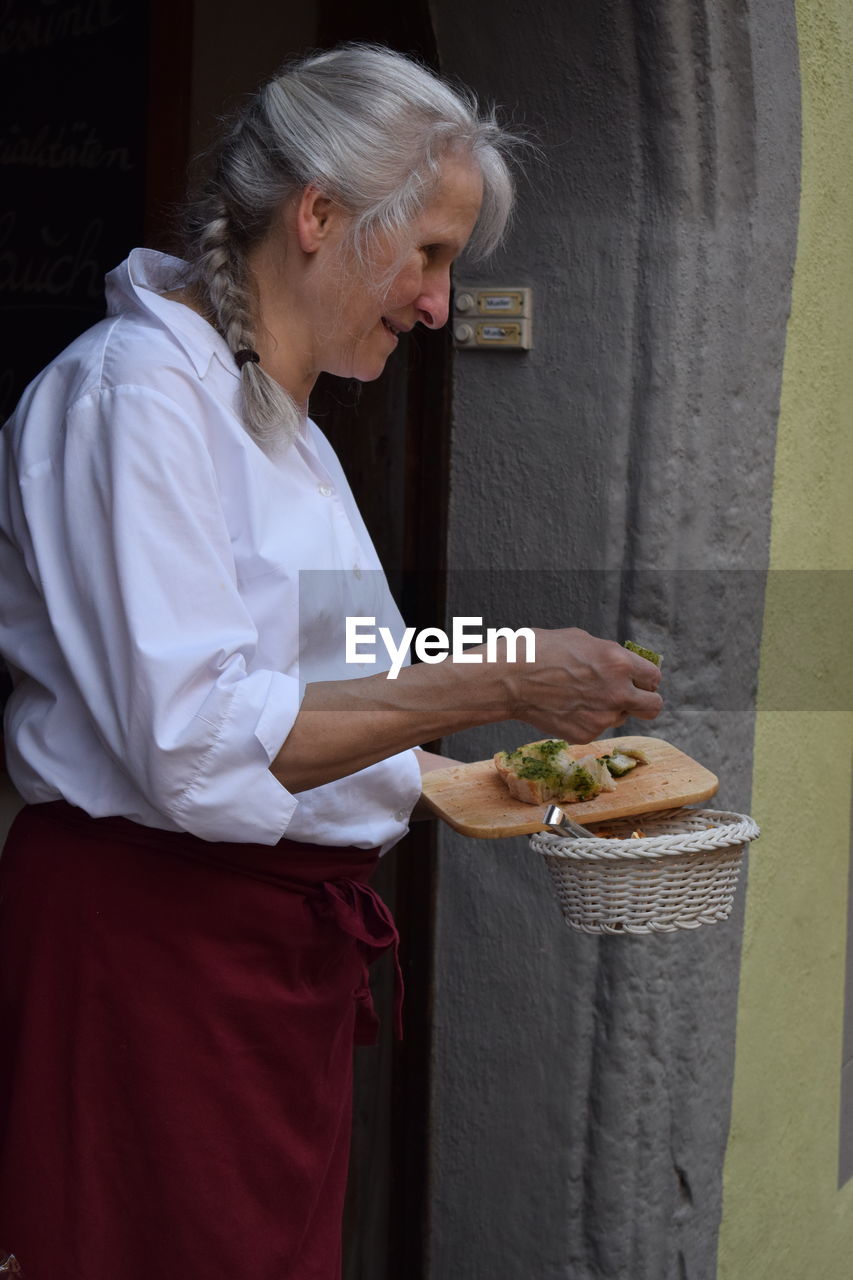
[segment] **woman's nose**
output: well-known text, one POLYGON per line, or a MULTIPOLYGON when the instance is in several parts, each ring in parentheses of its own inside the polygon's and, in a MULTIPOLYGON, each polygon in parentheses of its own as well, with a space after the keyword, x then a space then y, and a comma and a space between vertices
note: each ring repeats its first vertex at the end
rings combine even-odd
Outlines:
POLYGON ((447 322, 449 314, 450 284, 447 280, 424 290, 416 303, 419 321, 432 330, 443 327, 447 322))

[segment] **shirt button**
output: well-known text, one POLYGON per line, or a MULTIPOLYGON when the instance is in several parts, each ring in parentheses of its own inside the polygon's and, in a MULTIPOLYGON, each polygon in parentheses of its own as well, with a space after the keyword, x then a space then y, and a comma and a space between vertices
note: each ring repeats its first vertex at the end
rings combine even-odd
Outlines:
POLYGON ((407 810, 399 810, 394 815, 395 819, 399 822, 408 822, 409 814, 407 810))
POLYGON ((332 487, 323 484, 318 486, 318 491, 321 496, 328 497, 332 495, 333 491, 332 487))
POLYGON ((353 568, 353 572, 356 579, 360 580, 362 577, 362 571, 359 565, 355 565, 353 568))

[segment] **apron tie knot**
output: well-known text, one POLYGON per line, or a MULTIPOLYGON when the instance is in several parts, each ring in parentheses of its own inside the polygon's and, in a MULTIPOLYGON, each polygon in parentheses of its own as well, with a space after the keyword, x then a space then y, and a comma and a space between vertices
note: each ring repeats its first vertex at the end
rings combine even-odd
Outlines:
POLYGON ((355 938, 363 963, 363 982, 354 995, 358 1003, 355 1038, 357 1044, 376 1044, 379 1022, 369 985, 368 966, 385 951, 392 948, 395 971, 394 1019, 396 1038, 402 1039, 403 976, 399 960, 399 935, 390 910, 375 890, 361 882, 345 878, 323 881, 318 895, 312 899, 312 906, 318 914, 333 921, 341 931, 355 938))

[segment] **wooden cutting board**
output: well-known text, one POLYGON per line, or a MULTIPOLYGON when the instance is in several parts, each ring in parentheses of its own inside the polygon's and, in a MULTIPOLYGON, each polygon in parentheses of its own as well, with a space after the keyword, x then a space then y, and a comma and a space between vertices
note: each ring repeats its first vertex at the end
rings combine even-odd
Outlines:
MULTIPOLYGON (((589 800, 564 806, 568 814, 582 825, 704 801, 717 793, 718 777, 663 739, 641 736, 624 736, 568 748, 574 759, 590 754, 598 755, 632 746, 644 750, 650 760, 616 781, 616 789, 589 800)), ((543 829, 542 820, 546 806, 529 805, 512 797, 498 775, 492 759, 427 772, 422 782, 424 798, 437 815, 462 834, 480 838, 494 838, 530 834, 543 829)))

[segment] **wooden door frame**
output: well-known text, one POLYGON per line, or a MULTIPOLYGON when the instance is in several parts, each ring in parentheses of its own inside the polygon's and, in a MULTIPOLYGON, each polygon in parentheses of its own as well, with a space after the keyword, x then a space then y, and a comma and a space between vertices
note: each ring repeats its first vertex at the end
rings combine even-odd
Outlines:
POLYGON ((148 0, 149 27, 148 40, 148 95, 147 99, 144 234, 144 246, 169 251, 175 250, 174 212, 184 200, 189 154, 193 59, 193 0, 148 0))
MULTIPOLYGON (((437 840, 434 822, 416 823, 392 857, 391 893, 401 939, 400 957, 406 983, 405 1038, 391 1050, 389 1184, 387 1188, 387 1254, 382 1275, 377 1268, 380 1260, 347 1270, 347 1280, 420 1280, 426 1276, 430 1199, 430 1077, 433 993, 433 950, 437 888, 437 840)), ((402 545, 398 549, 397 597, 408 626, 443 624, 446 601, 451 349, 448 331, 430 332, 420 328, 408 338, 405 424, 402 545)), ((427 0, 401 5, 394 0, 376 0, 369 6, 353 6, 346 0, 319 0, 318 43, 325 48, 347 40, 376 41, 413 55, 438 70, 438 55, 427 0)), ((370 484, 355 493, 370 526, 370 484)), ((365 400, 377 392, 373 386, 362 389, 365 400)), ((355 488, 360 477, 347 473, 355 488)), ((439 751, 440 742, 423 745, 439 751)))

